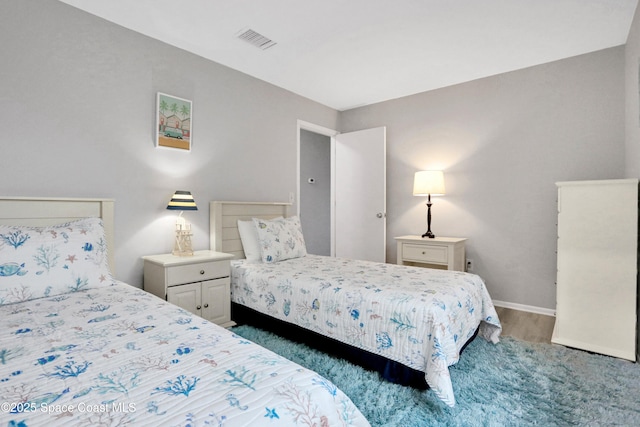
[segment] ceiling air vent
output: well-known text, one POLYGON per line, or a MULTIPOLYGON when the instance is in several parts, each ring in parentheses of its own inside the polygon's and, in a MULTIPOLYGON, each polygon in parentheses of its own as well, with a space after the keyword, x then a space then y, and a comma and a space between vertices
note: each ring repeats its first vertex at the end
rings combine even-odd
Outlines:
POLYGON ((238 34, 238 38, 247 42, 263 50, 265 50, 275 45, 277 43, 272 40, 266 37, 251 29, 246 29, 248 30, 243 30, 238 34))

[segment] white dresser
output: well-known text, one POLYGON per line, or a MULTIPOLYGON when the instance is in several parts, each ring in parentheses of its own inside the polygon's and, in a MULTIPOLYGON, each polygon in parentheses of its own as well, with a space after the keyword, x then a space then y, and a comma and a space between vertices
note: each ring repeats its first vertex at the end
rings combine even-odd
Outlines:
POLYGON ((557 182, 558 191, 557 293, 556 320, 551 342, 585 350, 636 361, 637 323, 638 219, 638 179, 622 179, 618 180, 557 182))

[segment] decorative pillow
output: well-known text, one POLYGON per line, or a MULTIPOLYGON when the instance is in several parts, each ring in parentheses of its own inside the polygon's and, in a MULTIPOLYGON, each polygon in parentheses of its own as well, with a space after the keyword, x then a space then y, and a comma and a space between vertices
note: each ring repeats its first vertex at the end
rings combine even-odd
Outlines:
POLYGON ((306 248, 299 218, 295 215, 281 220, 266 220, 253 218, 258 237, 260 248, 262 261, 268 263, 306 256, 307 254, 306 248))
POLYGON ((243 221, 238 219, 238 229, 245 257, 248 261, 261 261, 261 252, 255 225, 252 220, 243 221))
POLYGON ((111 285, 114 281, 108 266, 107 245, 101 218, 86 218, 54 226, 35 227, 0 225, 0 305, 72 292, 100 286, 111 285))

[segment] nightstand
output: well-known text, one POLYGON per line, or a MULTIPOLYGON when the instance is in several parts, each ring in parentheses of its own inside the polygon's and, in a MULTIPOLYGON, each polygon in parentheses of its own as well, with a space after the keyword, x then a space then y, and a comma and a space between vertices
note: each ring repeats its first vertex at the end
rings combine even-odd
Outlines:
POLYGON ((224 327, 230 327, 236 325, 231 319, 230 284, 230 260, 234 255, 206 250, 204 251, 195 251, 193 256, 175 256, 171 254, 144 256, 144 290, 203 318, 224 327))
POLYGON ((397 243, 397 264, 421 266, 459 271, 465 271, 465 244, 466 238, 457 238, 445 237, 425 238, 410 235, 406 236, 396 237, 397 243))

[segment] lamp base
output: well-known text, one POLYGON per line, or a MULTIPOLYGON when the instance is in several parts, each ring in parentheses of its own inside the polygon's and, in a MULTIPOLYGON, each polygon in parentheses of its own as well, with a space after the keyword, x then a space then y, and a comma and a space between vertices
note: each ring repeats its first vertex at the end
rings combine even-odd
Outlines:
POLYGON ((191 240, 192 234, 189 230, 176 230, 176 238, 173 252, 171 253, 175 256, 194 256, 191 240))
POLYGON ((427 230, 422 236, 422 238, 435 238, 435 237, 431 230, 431 208, 432 204, 431 200, 431 196, 429 193, 428 197, 427 206, 427 230))
POLYGON ((172 250, 172 255, 177 256, 183 257, 186 256, 192 256, 194 255, 193 251, 178 251, 174 250, 173 252, 172 250))

